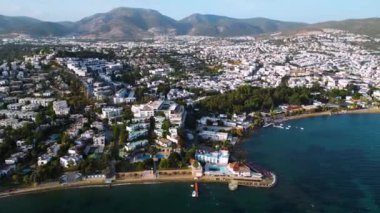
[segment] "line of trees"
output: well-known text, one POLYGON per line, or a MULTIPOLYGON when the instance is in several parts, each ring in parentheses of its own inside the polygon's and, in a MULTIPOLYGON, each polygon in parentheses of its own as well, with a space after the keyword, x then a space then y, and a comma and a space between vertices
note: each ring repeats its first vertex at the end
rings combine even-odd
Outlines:
POLYGON ((313 100, 317 99, 324 102, 328 102, 329 100, 333 100, 337 97, 345 98, 348 95, 354 95, 356 91, 350 91, 349 89, 341 90, 335 89, 330 91, 326 91, 317 84, 310 88, 303 87, 291 88, 285 85, 274 88, 261 88, 249 86, 243 86, 233 91, 209 97, 201 101, 198 105, 200 112, 209 114, 210 113, 218 113, 231 115, 235 113, 239 114, 245 112, 250 113, 254 111, 270 111, 282 104, 301 105, 313 104, 313 100))
POLYGON ((303 104, 309 104, 313 101, 312 93, 320 90, 304 88, 290 88, 286 86, 282 86, 275 88, 259 88, 248 86, 243 86, 235 90, 227 93, 214 96, 205 99, 200 102, 199 106, 202 112, 209 113, 225 113, 229 114, 258 111, 268 111, 284 103, 298 105, 303 104))

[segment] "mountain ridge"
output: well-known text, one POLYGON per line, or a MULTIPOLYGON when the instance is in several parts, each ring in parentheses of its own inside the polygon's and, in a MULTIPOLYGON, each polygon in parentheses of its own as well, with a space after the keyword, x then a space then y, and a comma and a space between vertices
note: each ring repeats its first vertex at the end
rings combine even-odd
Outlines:
POLYGON ((119 7, 108 12, 95 14, 84 18, 75 22, 53 22, 45 21, 23 16, 6 16, 0 15, 0 34, 9 34, 16 33, 29 35, 33 37, 62 36, 77 36, 85 38, 110 39, 138 39, 150 37, 157 35, 191 35, 202 36, 225 37, 257 35, 282 31, 313 28, 334 28, 359 33, 372 35, 380 37, 380 18, 356 19, 352 19, 341 21, 333 21, 311 24, 296 22, 288 22, 269 19, 260 17, 240 19, 210 14, 202 14, 196 13, 182 19, 178 20, 166 16, 155 10, 150 9, 119 7))
POLYGON ((380 39, 380 18, 366 18, 364 19, 348 19, 340 21, 330 21, 318 23, 310 25, 310 27, 323 28, 331 28, 343 30, 348 31, 353 33, 364 34, 375 37, 379 37, 380 39))

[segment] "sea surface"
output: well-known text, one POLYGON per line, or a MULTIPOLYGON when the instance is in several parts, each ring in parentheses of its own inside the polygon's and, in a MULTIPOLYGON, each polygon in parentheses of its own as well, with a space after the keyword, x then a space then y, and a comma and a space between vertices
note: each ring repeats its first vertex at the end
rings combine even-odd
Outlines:
POLYGON ((240 187, 237 191, 231 192, 225 184, 200 184, 200 197, 196 199, 191 197, 191 189, 190 184, 160 184, 132 185, 109 188, 96 188, 76 189, 21 196, 0 199, 0 212, 25 213, 78 213, 89 212, 93 213, 160 212, 168 213, 173 212, 219 212, 287 212, 291 213, 304 212, 330 212, 335 213, 342 212, 380 212, 380 115, 343 115, 338 116, 311 118, 287 122, 285 126, 292 125, 290 129, 265 128, 255 133, 240 146, 248 153, 249 159, 275 172, 279 180, 277 185, 270 189, 261 189, 240 187))

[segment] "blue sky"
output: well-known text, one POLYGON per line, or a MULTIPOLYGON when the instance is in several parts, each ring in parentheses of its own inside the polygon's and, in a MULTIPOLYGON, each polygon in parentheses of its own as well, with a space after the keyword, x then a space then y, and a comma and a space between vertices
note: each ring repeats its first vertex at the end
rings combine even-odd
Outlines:
POLYGON ((296 21, 312 23, 329 20, 341 20, 351 18, 357 18, 380 17, 380 0, 0 0, 0 14, 14 16, 28 16, 48 21, 77 21, 84 17, 101 12, 106 12, 117 7, 134 7, 155 9, 167 16, 177 19, 183 18, 193 13, 213 14, 241 18, 263 17, 287 21, 296 21))

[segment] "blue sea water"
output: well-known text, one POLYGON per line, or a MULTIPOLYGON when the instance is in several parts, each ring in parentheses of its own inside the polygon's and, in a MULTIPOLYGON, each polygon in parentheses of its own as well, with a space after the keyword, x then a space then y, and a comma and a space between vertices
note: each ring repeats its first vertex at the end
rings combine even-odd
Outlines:
POLYGON ((249 159, 275 172, 278 177, 278 184, 272 189, 261 189, 240 187, 237 191, 231 192, 225 184, 200 184, 200 197, 196 199, 191 198, 191 190, 190 184, 177 184, 133 185, 110 188, 91 188, 59 191, 0 199, 0 212, 25 213, 63 212, 61 213, 98 212, 218 212, 287 212, 291 213, 304 212, 380 212, 380 115, 344 115, 338 116, 311 118, 288 122, 284 125, 291 125, 290 130, 273 128, 265 128, 255 133, 240 146, 247 152, 249 159))

